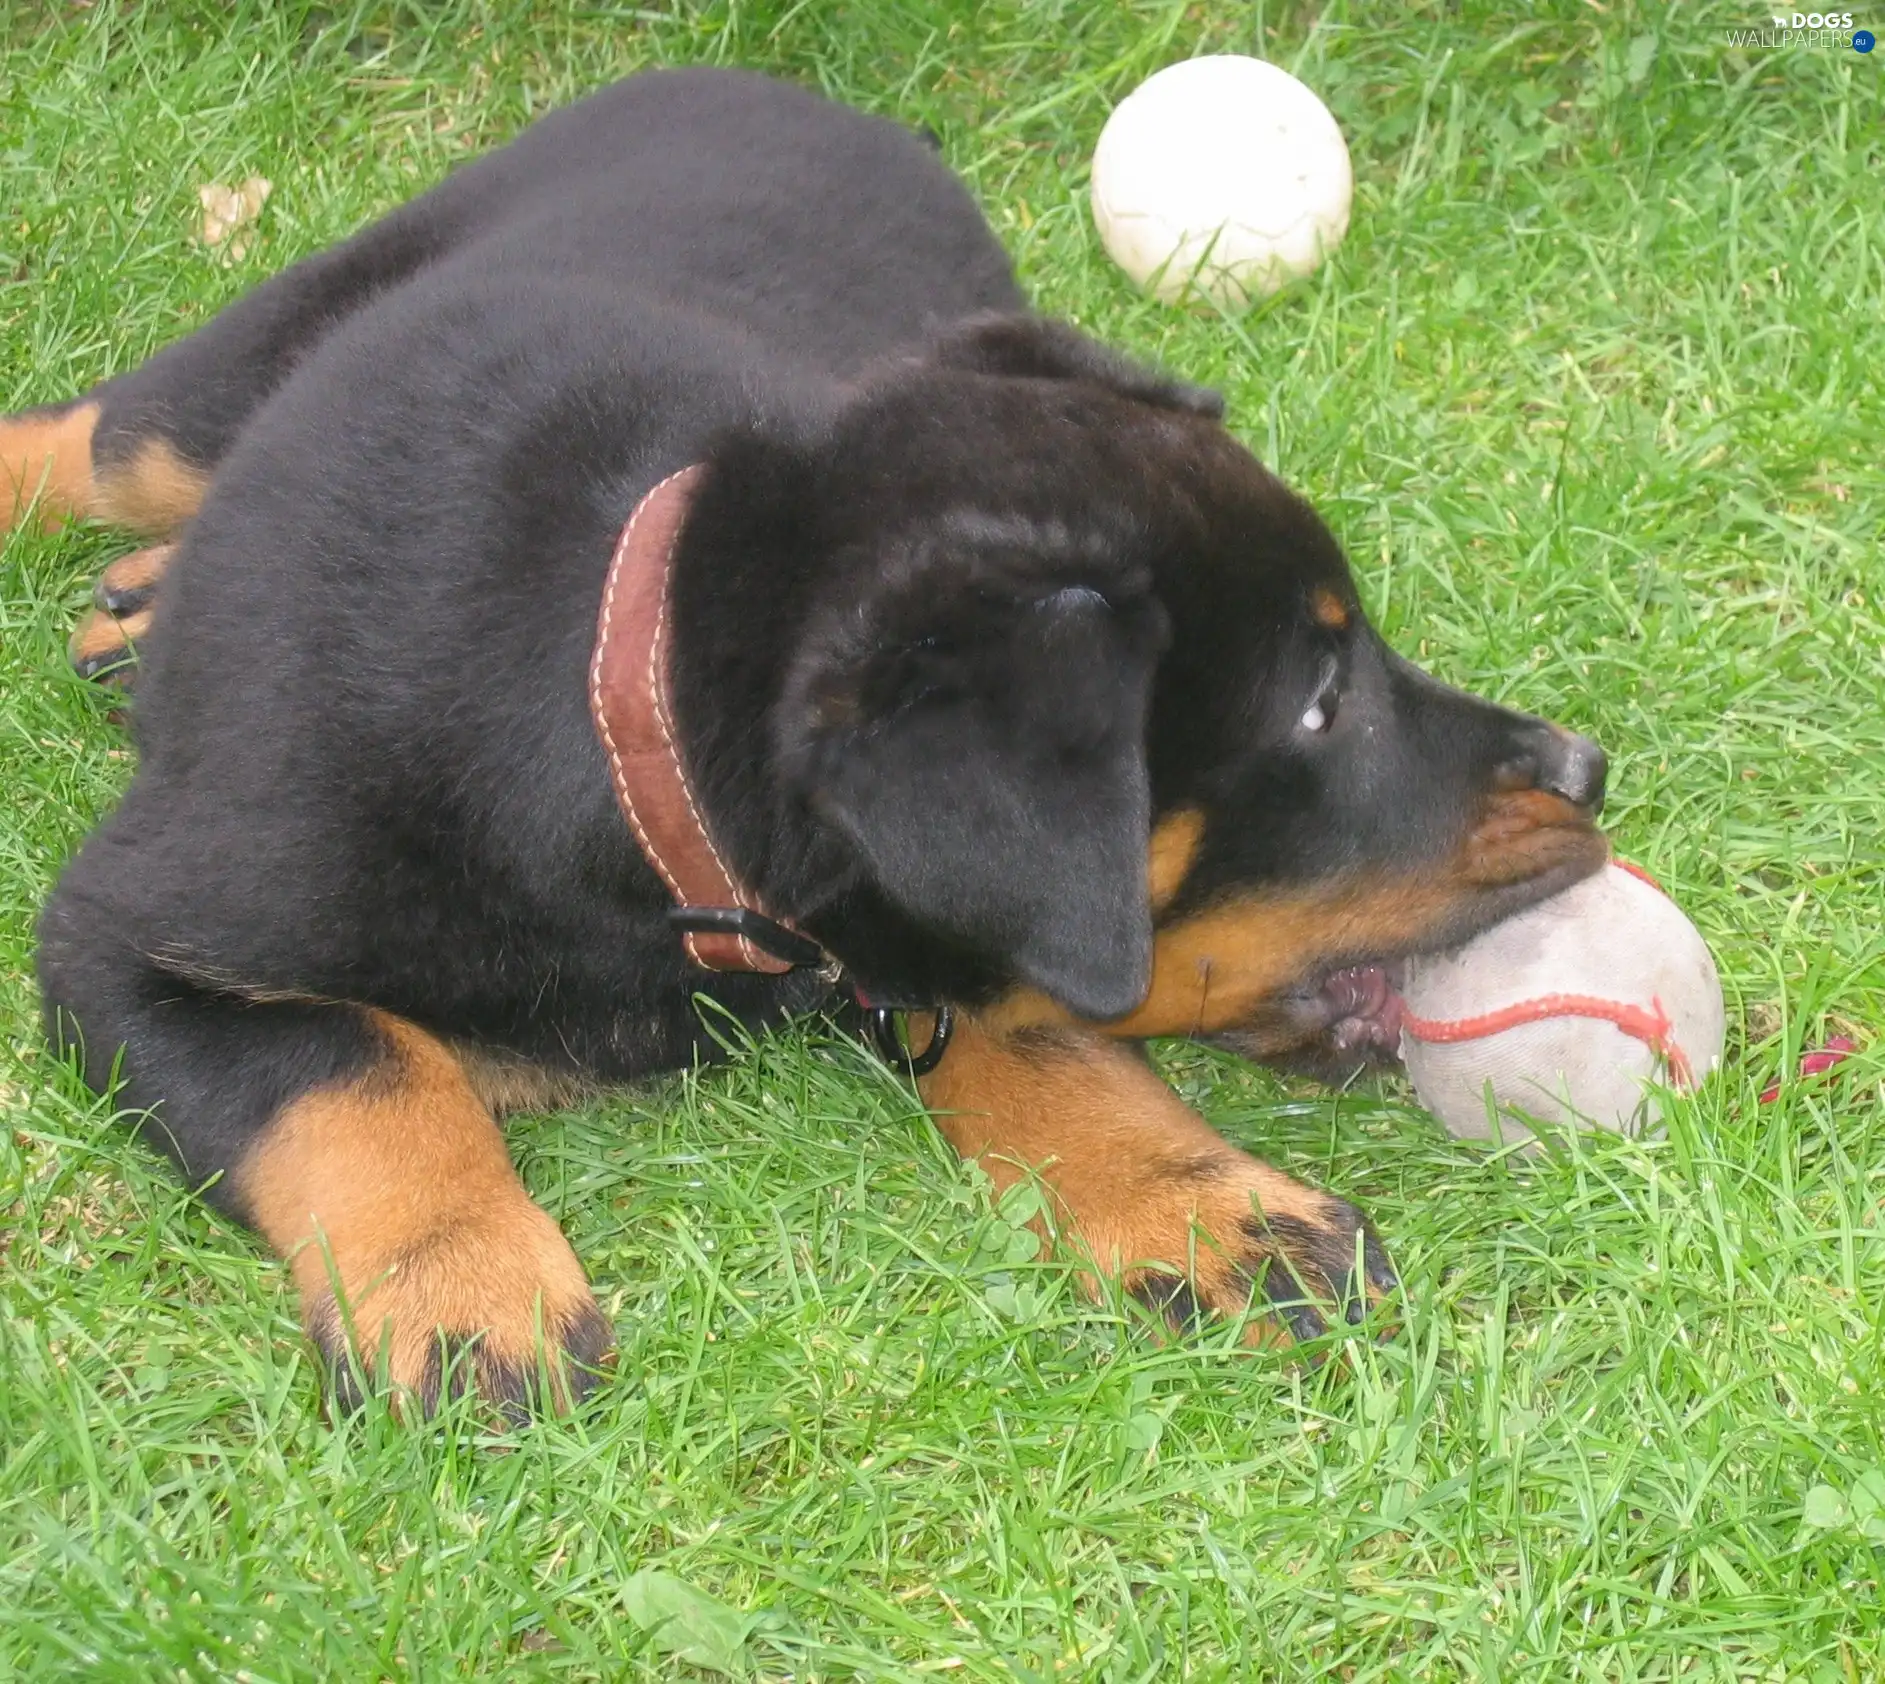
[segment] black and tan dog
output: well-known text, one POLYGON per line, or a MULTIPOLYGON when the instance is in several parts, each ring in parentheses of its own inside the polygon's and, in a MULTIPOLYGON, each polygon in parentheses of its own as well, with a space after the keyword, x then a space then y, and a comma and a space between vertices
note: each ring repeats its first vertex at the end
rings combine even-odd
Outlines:
POLYGON ((1393 1047, 1395 959, 1459 939, 1597 868, 1604 759, 1589 741, 1434 683, 1377 639, 1326 528, 1220 426, 1217 403, 1027 312, 997 242, 931 148, 903 130, 761 78, 702 71, 640 75, 556 116, 337 249, 295 266, 180 343, 79 401, 0 422, 0 487, 25 512, 111 519, 167 543, 109 568, 74 654, 98 672, 136 642, 138 771, 123 803, 73 860, 43 916, 39 965, 51 1020, 102 1085, 122 1053, 125 1098, 190 1176, 292 1259, 309 1330, 342 1368, 435 1396, 443 1348, 500 1401, 569 1396, 610 1341, 576 1257, 513 1173, 495 1116, 711 1055, 697 994, 757 1028, 858 993, 876 1005, 954 1008, 955 1034, 921 1088, 949 1140, 1003 1183, 1036 1171, 1053 1190, 1062 1237, 1180 1324, 1262 1298, 1301 1336, 1392 1284, 1386 1259, 1354 1208, 1225 1144, 1157 1079, 1138 1048, 1147 1036, 1207 1036, 1260 1058, 1339 1075, 1393 1047))

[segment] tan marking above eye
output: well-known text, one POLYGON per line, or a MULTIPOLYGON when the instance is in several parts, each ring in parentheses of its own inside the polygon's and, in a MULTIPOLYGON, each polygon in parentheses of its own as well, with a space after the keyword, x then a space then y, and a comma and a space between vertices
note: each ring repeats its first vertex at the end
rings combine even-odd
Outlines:
POLYGON ((1310 609, 1312 617, 1318 625, 1335 630, 1345 629, 1349 625, 1351 617, 1350 610, 1334 592, 1325 587, 1317 587, 1310 595, 1310 609))

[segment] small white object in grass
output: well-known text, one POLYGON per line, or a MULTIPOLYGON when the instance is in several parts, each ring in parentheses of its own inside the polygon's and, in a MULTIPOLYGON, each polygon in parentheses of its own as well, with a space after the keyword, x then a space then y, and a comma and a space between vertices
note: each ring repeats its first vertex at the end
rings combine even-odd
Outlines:
POLYGON ((1655 1126, 1661 1116, 1652 1083, 1692 1090, 1718 1064, 1724 1047, 1725 1013, 1719 978, 1708 948, 1691 922, 1644 874, 1614 862, 1592 877, 1487 931, 1450 954, 1408 962, 1403 984, 1402 1055, 1421 1102, 1457 1136, 1525 1140, 1532 1132, 1504 1116, 1510 1107, 1544 1121, 1633 1133, 1655 1126))
POLYGON ((1315 269, 1348 231, 1353 175, 1342 133, 1322 101, 1293 75, 1265 61, 1233 54, 1184 60, 1153 75, 1115 109, 1102 131, 1092 165, 1092 208, 1098 231, 1109 254, 1134 280, 1168 303, 1196 291, 1228 309, 1240 309, 1315 269))

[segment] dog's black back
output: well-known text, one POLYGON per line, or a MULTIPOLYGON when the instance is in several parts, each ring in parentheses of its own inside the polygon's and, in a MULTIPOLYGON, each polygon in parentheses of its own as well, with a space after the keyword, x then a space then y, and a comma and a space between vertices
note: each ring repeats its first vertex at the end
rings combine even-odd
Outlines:
POLYGON ((763 76, 724 70, 675 70, 639 74, 539 120, 510 145, 469 165, 349 241, 300 263, 221 312, 211 336, 184 339, 94 394, 107 402, 99 443, 108 454, 111 435, 142 436, 157 423, 190 461, 218 463, 256 403, 352 313, 396 290, 412 293, 503 275, 534 288, 560 283, 540 322, 545 340, 557 315, 587 307, 601 322, 566 317, 565 348, 574 360, 591 342, 568 334, 615 322, 614 339, 639 337, 621 315, 625 303, 668 303, 765 349, 826 373, 845 373, 935 326, 978 310, 1021 307, 1007 260, 959 179, 910 131, 763 76), (203 392, 204 401, 178 406, 178 391, 203 392))
MULTIPOLYGON (((136 712, 143 773, 99 840, 127 842, 111 884, 142 945, 247 987, 371 997, 418 1021, 614 1076, 685 1059, 700 1037, 689 996, 698 986, 754 1020, 809 1004, 818 984, 691 976, 660 922, 664 905, 615 807, 584 707, 584 677, 611 540, 642 490, 733 426, 794 434, 819 425, 846 377, 969 313, 1018 303, 1005 258, 960 182, 909 132, 759 76, 683 71, 639 76, 555 116, 340 249, 280 277, 220 318, 246 335, 305 320, 306 289, 331 288, 336 325, 282 369, 288 377, 231 446, 166 589, 166 614, 146 647, 136 712), (210 838, 228 838, 212 874, 201 861, 210 838)), ((161 356, 129 379, 175 382, 161 356)), ((272 367, 224 343, 235 369, 272 367)), ((193 338, 166 355, 202 357, 209 348, 193 338)))

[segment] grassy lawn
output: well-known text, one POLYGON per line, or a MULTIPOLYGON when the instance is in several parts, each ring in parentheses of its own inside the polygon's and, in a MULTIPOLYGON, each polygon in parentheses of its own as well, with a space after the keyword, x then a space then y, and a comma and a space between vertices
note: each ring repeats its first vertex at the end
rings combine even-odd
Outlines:
POLYGON ((5 540, 0 561, 0 1679, 675 1678, 715 1667, 791 1679, 1879 1680, 1885 1669, 1885 653, 1885 52, 1728 45, 1769 7, 1166 4, 1166 0, 723 0, 703 5, 96 3, 0 6, 0 410, 64 396, 138 360, 277 267, 334 240, 549 107, 647 63, 758 64, 937 130, 1048 308, 1227 393, 1236 430, 1321 504, 1391 639, 1447 678, 1576 725, 1611 750, 1614 836, 1676 894, 1716 948, 1731 1004, 1728 1066, 1655 1143, 1597 1139, 1527 1162, 1449 1141, 1400 1084, 1336 1095, 1180 1046, 1161 1051, 1172 1080, 1227 1134, 1370 1209, 1406 1281, 1402 1336, 1319 1374, 1216 1334, 1161 1348, 1117 1306, 1093 1308, 951 1158, 904 1087, 852 1047, 809 1032, 758 1046, 723 1069, 514 1129, 522 1171, 588 1262, 621 1343, 617 1372, 589 1416, 498 1437, 464 1408, 420 1432, 376 1415, 329 1425, 283 1269, 184 1192, 40 1047, 30 961, 32 920, 59 864, 128 775, 127 740, 63 665, 62 641, 97 566, 127 546, 102 529, 5 540), (1300 71, 1343 122, 1357 166, 1353 233, 1322 275, 1234 323, 1137 298, 1100 252, 1085 209, 1086 162, 1109 104, 1162 62, 1208 50, 1257 51, 1300 71), (246 256, 224 266, 193 239, 199 185, 255 175, 274 183, 246 256), (1832 1032, 1863 1046, 1837 1075, 1758 1094, 1832 1032))

